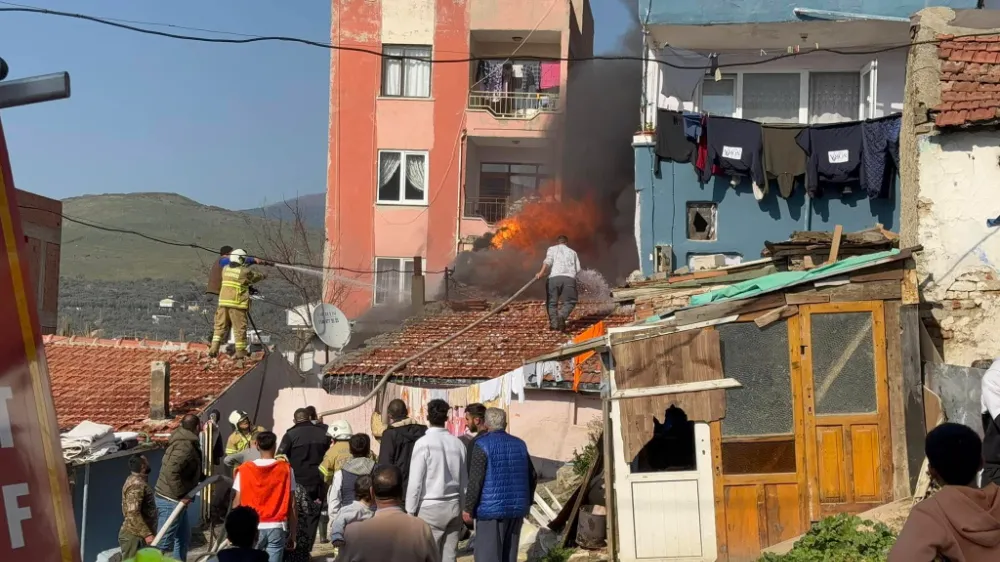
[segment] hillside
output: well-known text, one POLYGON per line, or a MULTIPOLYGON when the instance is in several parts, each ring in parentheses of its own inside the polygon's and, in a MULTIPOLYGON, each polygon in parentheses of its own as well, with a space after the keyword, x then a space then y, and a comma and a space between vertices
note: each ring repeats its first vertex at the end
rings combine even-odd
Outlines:
MULTIPOLYGON (((159 239, 214 248, 227 244, 245 249, 250 253, 269 254, 263 240, 258 240, 265 224, 263 219, 216 207, 207 206, 176 194, 158 193, 87 195, 63 200, 63 213, 68 217, 118 229, 137 231, 159 239)), ((145 279, 186 281, 203 281, 214 257, 213 253, 189 247, 168 245, 129 234, 104 231, 65 220, 63 227, 61 256, 61 276, 101 281, 135 281, 145 279)), ((319 229, 309 233, 310 245, 317 256, 321 255, 323 235, 319 229)), ((270 229, 277 225, 271 221, 270 229)))
POLYGON ((325 209, 326 197, 325 193, 320 193, 300 196, 289 200, 252 209, 247 209, 240 212, 254 216, 263 217, 274 220, 288 221, 293 219, 295 211, 297 210, 306 226, 322 230, 325 226, 325 209))

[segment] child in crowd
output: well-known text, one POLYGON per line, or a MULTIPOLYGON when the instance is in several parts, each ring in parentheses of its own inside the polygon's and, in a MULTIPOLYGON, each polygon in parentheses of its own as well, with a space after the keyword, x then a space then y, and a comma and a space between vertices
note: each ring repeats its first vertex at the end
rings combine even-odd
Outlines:
POLYGON ((354 502, 341 508, 335 519, 331 521, 330 528, 328 534, 333 545, 338 548, 344 546, 344 534, 347 524, 368 520, 374 516, 374 504, 372 492, 372 478, 366 475, 358 478, 355 482, 354 490, 356 498, 354 502))
POLYGON ((925 448, 931 476, 944 487, 914 507, 888 557, 888 562, 930 562, 943 559, 948 562, 982 562, 1000 560, 1000 487, 990 482, 981 488, 976 487, 977 474, 983 466, 982 441, 973 430, 961 424, 945 423, 932 430, 926 437, 925 448))

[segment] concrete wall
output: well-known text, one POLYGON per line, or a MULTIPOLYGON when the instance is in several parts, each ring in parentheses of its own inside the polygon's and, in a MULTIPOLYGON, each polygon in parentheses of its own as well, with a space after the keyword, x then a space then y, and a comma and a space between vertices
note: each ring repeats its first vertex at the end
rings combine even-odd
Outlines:
MULTIPOLYGON (((916 256, 917 275, 921 296, 921 318, 947 363, 968 367, 973 360, 997 357, 1000 301, 1000 240, 997 229, 988 228, 985 221, 1000 214, 1000 200, 995 187, 1000 179, 1000 136, 994 128, 979 128, 958 132, 943 132, 936 129, 928 110, 940 104, 941 92, 938 49, 935 43, 912 48, 908 64, 909 69, 928 69, 922 72, 909 71, 906 87, 906 105, 900 142, 902 166, 901 177, 906 190, 901 209, 901 238, 904 245, 922 245, 924 250, 916 256)), ((914 35, 914 42, 933 40, 938 33, 969 34, 990 31, 1000 34, 1000 12, 965 13, 961 18, 970 25, 981 25, 986 28, 958 27, 950 24, 957 14, 948 8, 930 8, 920 12, 914 35)))
POLYGON ((774 184, 762 201, 756 201, 747 179, 733 189, 729 177, 715 177, 706 185, 701 185, 691 164, 661 163, 661 177, 657 178, 653 172, 654 157, 652 141, 650 137, 635 146, 635 184, 638 198, 641 262, 642 273, 649 275, 654 272, 653 252, 656 244, 669 244, 673 246, 675 268, 685 265, 691 255, 720 253, 741 255, 744 261, 759 259, 765 242, 786 240, 796 230, 832 230, 838 223, 847 232, 862 230, 880 223, 887 229, 898 230, 900 190, 898 183, 893 190, 894 199, 870 200, 859 190, 847 198, 839 198, 831 192, 823 199, 808 199, 800 182, 790 199, 780 198, 774 184), (692 241, 687 238, 687 202, 712 202, 718 204, 716 241, 692 241))
MULTIPOLYGON (((498 120, 485 111, 467 111, 470 64, 433 64, 431 71, 431 97, 424 99, 380 99, 381 59, 362 53, 339 50, 331 52, 330 112, 326 215, 326 265, 371 272, 376 257, 424 257, 426 271, 442 271, 455 256, 462 228, 460 193, 466 170, 463 154, 463 135, 476 136, 540 137, 552 123, 552 114, 528 120, 498 120), (376 205, 377 153, 379 149, 428 151, 427 204, 403 206, 376 205)), ((531 0, 343 0, 332 3, 331 41, 336 45, 380 51, 385 44, 430 45, 435 58, 459 57, 475 51, 472 40, 475 34, 480 49, 506 56, 516 45, 511 36, 526 36, 533 28, 532 41, 525 44, 518 54, 566 57, 570 47, 570 19, 581 29, 572 41, 585 56, 592 47, 592 17, 587 0, 558 1, 551 6, 531 0)), ((373 289, 355 284, 342 284, 331 276, 327 279, 324 300, 339 305, 349 317, 356 318, 371 306, 373 289)), ((374 274, 339 271, 343 275, 374 286, 374 274)), ((443 277, 439 274, 427 275, 427 294, 434 294, 443 277)), ((468 224, 469 231, 485 232, 480 225, 468 224)), ((568 74, 568 64, 563 61, 563 84, 568 74)))
MULTIPOLYGON (((525 440, 537 470, 546 478, 554 478, 557 469, 572 458, 574 450, 581 449, 588 443, 588 425, 592 420, 601 418, 600 397, 563 391, 528 390, 524 404, 514 401, 510 407, 509 429, 512 434, 525 440)), ((313 405, 320 411, 351 405, 372 389, 370 382, 366 387, 358 386, 336 394, 329 394, 320 389, 283 389, 274 403, 275 431, 279 437, 292 425, 292 417, 295 409, 313 405)), ((324 422, 328 424, 341 418, 349 422, 354 432, 370 432, 370 422, 375 400, 344 414, 324 417, 324 422)), ((378 443, 373 440, 373 448, 377 450, 378 443)))
MULTIPOLYGON (((83 550, 83 562, 95 562, 97 555, 101 552, 118 547, 118 533, 123 521, 121 505, 122 488, 126 479, 129 475, 128 460, 130 455, 90 463, 89 483, 86 475, 87 471, 86 465, 70 468, 70 478, 73 483, 72 490, 74 517, 83 550), (86 486, 88 499, 85 512, 84 508, 84 490, 86 486), (82 524, 86 512, 86 528, 82 524)), ((149 478, 150 485, 154 486, 158 476, 164 450, 154 450, 143 453, 150 462, 152 472, 149 478)), ((190 509, 195 509, 194 513, 199 513, 200 506, 194 504, 190 509)))
MULTIPOLYGON (((646 18, 647 12, 649 24, 675 24, 702 25, 726 23, 738 23, 789 22, 799 20, 793 12, 794 8, 806 8, 880 16, 907 17, 925 7, 925 0, 749 0, 737 2, 725 0, 704 0, 697 2, 677 2, 673 0, 631 0, 638 4, 640 17, 646 18)), ((934 4, 959 8, 976 8, 977 0, 936 0, 934 4)))

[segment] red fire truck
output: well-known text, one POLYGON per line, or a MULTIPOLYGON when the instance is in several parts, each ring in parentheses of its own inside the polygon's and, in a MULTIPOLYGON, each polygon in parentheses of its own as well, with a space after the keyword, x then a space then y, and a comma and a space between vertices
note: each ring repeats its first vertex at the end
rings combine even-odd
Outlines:
MULTIPOLYGON (((13 178, 3 128, 0 122, 0 468, 0 560, 40 562, 81 562, 66 471, 59 443, 59 433, 51 394, 33 288, 28 282, 23 233, 16 204, 13 178)), ((62 73, 5 82, 7 64, 0 60, 0 109, 69 97, 69 76, 62 73)))

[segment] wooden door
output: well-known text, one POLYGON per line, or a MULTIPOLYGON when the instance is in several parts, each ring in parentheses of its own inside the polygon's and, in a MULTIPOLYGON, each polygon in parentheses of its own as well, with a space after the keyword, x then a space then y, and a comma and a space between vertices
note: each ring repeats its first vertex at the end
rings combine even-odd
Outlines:
POLYGON ((727 411, 724 420, 712 424, 713 452, 716 458, 715 490, 720 561, 739 562, 757 560, 762 549, 801 534, 808 527, 808 505, 801 499, 807 496, 807 470, 799 354, 799 318, 793 317, 761 329, 752 322, 719 325, 725 376, 740 380, 743 388, 727 390, 727 411))
POLYGON ((890 501, 892 492, 892 465, 889 426, 887 370, 883 304, 879 301, 801 306, 802 379, 807 461, 809 468, 809 501, 811 517, 814 521, 841 512, 857 513, 890 501))

